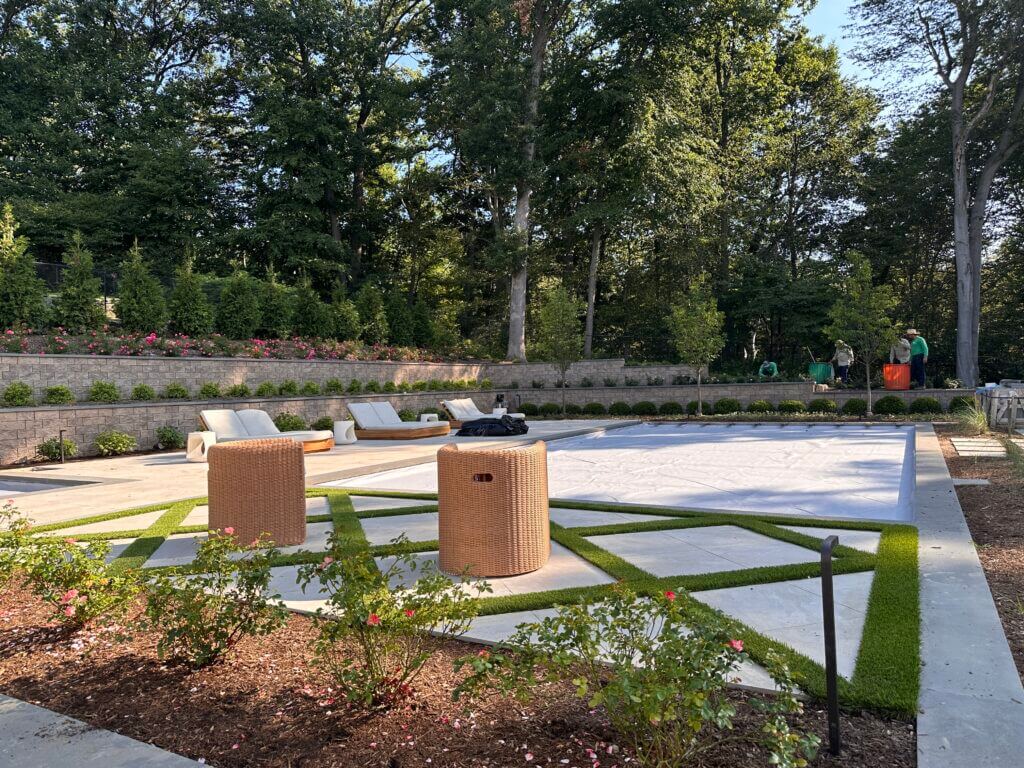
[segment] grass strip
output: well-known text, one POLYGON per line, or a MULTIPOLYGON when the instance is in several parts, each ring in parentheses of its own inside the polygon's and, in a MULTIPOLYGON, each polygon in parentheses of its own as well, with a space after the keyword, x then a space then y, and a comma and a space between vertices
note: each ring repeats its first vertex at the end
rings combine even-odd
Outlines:
POLYGON ((386 509, 359 511, 355 512, 358 518, 363 519, 398 516, 409 514, 418 514, 434 512, 438 512, 438 506, 434 504, 411 507, 402 507, 386 509))
POLYGON ((315 489, 321 491, 339 493, 355 496, 378 497, 436 501, 438 497, 437 493, 419 492, 389 491, 384 491, 341 487, 343 488, 315 489))
POLYGON ((32 526, 32 533, 42 533, 52 531, 58 531, 68 528, 82 525, 109 521, 146 513, 169 509, 173 505, 166 503, 160 503, 112 512, 97 514, 71 520, 32 526))
POLYGON ((901 525, 888 527, 882 534, 860 647, 853 679, 860 699, 871 708, 910 714, 916 711, 920 684, 920 619, 918 553, 918 530, 913 526, 901 525))
MULTIPOLYGON (((822 544, 824 539, 790 530, 760 521, 736 521, 734 525, 758 534, 808 549, 820 554, 822 544)), ((838 543, 832 552, 835 556, 841 558, 855 558, 866 553, 838 543)))
POLYGON ((717 520, 689 518, 679 518, 663 521, 642 521, 610 524, 597 526, 575 526, 566 529, 582 537, 596 537, 610 535, 652 531, 673 530, 700 527, 711 527, 721 525, 717 520))
POLYGON ((651 574, 629 563, 622 558, 599 547, 573 530, 563 528, 555 524, 551 524, 551 539, 557 542, 619 581, 638 580, 652 578, 651 574))
POLYGON ((111 564, 112 569, 118 572, 141 568, 144 564, 157 550, 166 539, 168 535, 176 529, 196 504, 196 500, 186 500, 174 504, 139 537, 126 548, 111 564))

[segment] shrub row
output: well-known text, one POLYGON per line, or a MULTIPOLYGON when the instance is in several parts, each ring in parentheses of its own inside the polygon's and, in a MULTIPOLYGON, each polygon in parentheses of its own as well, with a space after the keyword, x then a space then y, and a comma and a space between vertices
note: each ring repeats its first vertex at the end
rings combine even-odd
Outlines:
MULTIPOLYGON (((395 383, 362 382, 354 378, 347 384, 337 379, 330 379, 321 384, 311 381, 300 384, 292 379, 278 383, 267 381, 260 383, 255 389, 255 397, 310 397, 315 396, 372 393, 400 393, 434 391, 490 390, 493 386, 491 380, 435 380, 395 383)), ((189 399, 193 394, 184 384, 176 382, 168 384, 160 394, 148 384, 137 384, 126 398, 115 382, 97 381, 91 385, 86 401, 96 403, 113 403, 127 400, 141 402, 162 399, 189 399)), ((253 396, 253 390, 244 383, 223 387, 215 382, 205 382, 195 392, 197 399, 245 399, 253 396)), ((26 407, 36 404, 32 388, 24 382, 16 381, 4 388, 1 401, 4 407, 26 407)), ((70 387, 59 385, 45 388, 38 402, 44 405, 69 405, 77 401, 70 387)))

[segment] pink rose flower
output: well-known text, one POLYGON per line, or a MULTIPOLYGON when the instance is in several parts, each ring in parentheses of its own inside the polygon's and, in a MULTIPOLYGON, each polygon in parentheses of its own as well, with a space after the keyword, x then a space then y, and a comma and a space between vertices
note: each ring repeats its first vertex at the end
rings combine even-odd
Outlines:
POLYGON ((223 532, 224 534, 230 536, 234 535, 235 531, 234 527, 224 527, 223 532))
POLYGON ((378 626, 381 622, 380 618, 376 613, 371 613, 367 620, 367 624, 370 626, 378 626))
POLYGON ((671 602, 676 599, 676 593, 673 591, 665 591, 664 596, 667 600, 671 602))
POLYGON ((405 616, 411 618, 415 615, 415 610, 410 609, 406 609, 404 612, 405 616))
POLYGON ((729 647, 730 647, 738 653, 742 653, 744 649, 744 644, 742 640, 738 639, 733 639, 728 642, 729 647))

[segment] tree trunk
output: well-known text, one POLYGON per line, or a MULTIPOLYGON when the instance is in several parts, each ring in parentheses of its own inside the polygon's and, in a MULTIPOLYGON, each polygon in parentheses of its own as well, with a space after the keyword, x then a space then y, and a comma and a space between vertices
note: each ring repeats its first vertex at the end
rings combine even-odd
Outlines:
POLYGON ((560 366, 561 378, 561 397, 562 415, 564 419, 566 416, 566 392, 567 380, 568 366, 560 366))
POLYGON ((866 415, 869 417, 873 416, 873 407, 872 398, 871 381, 870 362, 865 358, 866 379, 867 395, 867 406, 866 415))
POLYGON ((696 412, 697 416, 703 416, 702 385, 702 373, 701 366, 697 365, 697 408, 696 412))
MULTIPOLYGON (((976 383, 977 351, 977 337, 975 331, 975 315, 981 308, 975 302, 975 296, 980 297, 980 275, 974 264, 970 215, 970 196, 966 163, 966 141, 963 135, 962 114, 954 103, 952 119, 953 147, 953 188, 954 250, 956 271, 957 321, 956 359, 956 376, 967 387, 974 387, 976 383)), ((977 238, 980 268, 980 232, 977 238)))
POLYGON ((584 358, 592 359, 594 315, 595 311, 597 278, 599 262, 603 245, 603 229, 600 223, 597 223, 592 234, 590 259, 587 289, 587 304, 585 326, 584 349, 584 358))

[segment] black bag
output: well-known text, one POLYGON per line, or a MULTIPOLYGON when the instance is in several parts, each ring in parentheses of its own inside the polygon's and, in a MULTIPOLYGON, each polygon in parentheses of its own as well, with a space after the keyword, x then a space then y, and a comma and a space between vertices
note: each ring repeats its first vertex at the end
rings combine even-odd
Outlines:
POLYGON ((484 418, 463 422, 462 426, 456 434, 460 436, 512 436, 526 434, 528 430, 528 426, 523 419, 514 419, 507 415, 497 418, 484 418))

